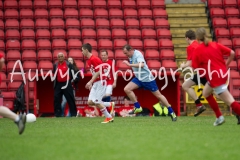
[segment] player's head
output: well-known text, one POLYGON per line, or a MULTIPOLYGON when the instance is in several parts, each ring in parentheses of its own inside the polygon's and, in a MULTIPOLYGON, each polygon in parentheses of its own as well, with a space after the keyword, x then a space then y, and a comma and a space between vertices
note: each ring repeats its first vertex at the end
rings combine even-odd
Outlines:
POLYGON ((101 50, 100 55, 103 62, 106 62, 108 59, 108 51, 106 50, 101 50))
POLYGON ((132 57, 132 56, 134 52, 133 48, 129 45, 127 44, 125 45, 124 45, 122 49, 123 49, 123 53, 128 57, 132 57))
POLYGON ((190 30, 188 30, 185 34, 185 38, 188 44, 191 44, 192 41, 196 40, 196 35, 194 31, 190 30))
POLYGON ((63 53, 61 52, 59 52, 57 56, 59 62, 62 63, 63 62, 65 57, 63 53))
POLYGON ((86 43, 82 45, 82 52, 85 57, 87 57, 92 51, 92 46, 88 43, 86 43))
POLYGON ((125 96, 124 99, 124 105, 127 106, 129 105, 130 99, 128 96, 125 96))
POLYGON ((4 64, 5 58, 4 60, 4 56, 1 52, 0 54, 0 71, 1 71, 4 64))
POLYGON ((198 41, 201 42, 202 42, 207 46, 209 42, 208 36, 205 29, 203 28, 198 28, 196 31, 196 36, 198 41))

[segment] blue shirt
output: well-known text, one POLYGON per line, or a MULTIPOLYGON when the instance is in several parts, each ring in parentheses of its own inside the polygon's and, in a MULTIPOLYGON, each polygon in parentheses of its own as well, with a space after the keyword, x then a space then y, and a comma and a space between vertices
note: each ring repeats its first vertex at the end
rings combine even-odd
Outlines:
POLYGON ((129 60, 131 64, 135 64, 144 63, 144 67, 140 68, 138 67, 136 68, 137 67, 132 67, 132 69, 137 79, 142 82, 150 82, 154 80, 154 78, 146 63, 144 58, 141 52, 137 50, 134 50, 134 54, 133 55, 129 60))

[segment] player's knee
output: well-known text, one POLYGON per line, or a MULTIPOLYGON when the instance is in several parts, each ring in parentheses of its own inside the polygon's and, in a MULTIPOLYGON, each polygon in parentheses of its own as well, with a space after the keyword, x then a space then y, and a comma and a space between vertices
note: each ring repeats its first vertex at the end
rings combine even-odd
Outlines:
POLYGON ((212 93, 208 93, 204 91, 202 92, 204 93, 202 93, 205 98, 209 97, 212 93))
POLYGON ((125 87, 124 90, 125 93, 129 93, 131 90, 129 88, 125 87))
POLYGON ((187 91, 189 88, 189 86, 185 83, 183 83, 182 87, 184 91, 187 91))

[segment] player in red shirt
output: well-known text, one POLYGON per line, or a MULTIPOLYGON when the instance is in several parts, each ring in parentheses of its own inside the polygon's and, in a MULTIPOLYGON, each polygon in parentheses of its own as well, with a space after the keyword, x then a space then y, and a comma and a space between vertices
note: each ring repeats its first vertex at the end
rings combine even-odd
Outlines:
POLYGON ((88 58, 88 60, 87 62, 90 67, 90 70, 92 74, 93 75, 91 80, 87 83, 85 87, 88 89, 90 89, 90 92, 88 100, 88 105, 90 106, 94 106, 98 107, 105 116, 107 118, 101 123, 106 123, 113 122, 114 120, 112 116, 111 116, 102 102, 102 98, 103 98, 106 92, 106 88, 107 84, 106 80, 106 76, 104 76, 103 69, 101 68, 102 62, 99 58, 93 55, 92 56, 91 50, 92 52, 92 46, 88 43, 82 45, 82 52, 84 56, 88 58))
POLYGON ((113 114, 115 103, 113 102, 111 102, 111 97, 113 89, 116 87, 117 81, 117 75, 116 75, 115 79, 113 74, 117 71, 117 69, 113 63, 113 61, 109 59, 108 58, 108 54, 107 50, 102 50, 101 53, 101 58, 102 62, 108 64, 108 65, 103 66, 103 69, 106 74, 107 72, 107 82, 106 93, 103 99, 104 105, 104 106, 109 107, 110 113, 112 116, 113 114), (113 67, 115 68, 112 68, 113 67))
MULTIPOLYGON (((4 106, 0 106, 0 116, 4 116, 2 117, 8 118, 14 121, 17 126, 18 126, 19 134, 22 134, 24 132, 26 120, 26 115, 25 113, 23 114, 18 115, 13 112, 8 108, 4 106)), ((1 71, 4 64, 4 57, 2 53, 0 53, 0 71, 1 71)), ((0 84, 1 82, 1 75, 0 77, 0 84)))
MULTIPOLYGON (((240 124, 240 104, 237 103, 229 92, 227 87, 227 79, 229 75, 224 77, 220 75, 225 75, 228 71, 227 72, 227 68, 232 60, 233 60, 235 56, 235 52, 232 50, 218 43, 214 42, 210 42, 206 33, 206 30, 203 28, 199 28, 196 32, 197 39, 201 44, 195 49, 192 62, 192 67, 195 68, 201 68, 205 69, 206 73, 206 78, 208 81, 205 86, 203 90, 203 96, 205 96, 207 100, 209 96, 213 96, 212 95, 213 90, 227 105, 232 107, 233 111, 237 114, 238 124, 240 124), (225 55, 229 56, 229 57, 225 63, 225 61, 223 57, 225 55)), ((220 125, 225 122, 223 115, 219 116, 220 113, 217 113, 216 116, 217 118, 215 122, 214 121, 214 126, 220 125)), ((219 109, 217 105, 213 104, 209 101, 211 103, 209 103, 211 107, 215 112, 216 113, 216 109, 219 109)))

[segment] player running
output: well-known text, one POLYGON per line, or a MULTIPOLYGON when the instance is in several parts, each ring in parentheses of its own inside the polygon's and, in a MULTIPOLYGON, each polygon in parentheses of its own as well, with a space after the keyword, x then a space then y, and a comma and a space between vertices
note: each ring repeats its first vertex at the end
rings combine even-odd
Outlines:
POLYGON ((93 55, 92 56, 91 50, 92 52, 92 46, 88 43, 82 45, 82 52, 84 56, 88 58, 87 62, 90 67, 90 70, 92 74, 93 75, 91 80, 87 83, 85 87, 90 90, 90 92, 88 100, 88 105, 91 106, 95 106, 101 109, 99 110, 104 114, 106 118, 102 123, 106 123, 113 122, 114 120, 105 107, 102 102, 102 98, 103 98, 106 92, 106 85, 107 87, 106 81, 106 77, 104 76, 102 71, 99 65, 103 64, 102 63, 102 61, 97 57, 93 55))
MULTIPOLYGON (((204 89, 203 90, 203 96, 207 98, 208 99, 210 95, 211 97, 213 92, 213 91, 220 97, 222 101, 224 101, 227 105, 232 107, 233 111, 237 114, 238 124, 240 124, 240 105, 237 103, 229 92, 227 88, 227 77, 228 76, 224 77, 220 75, 225 75, 227 72, 227 68, 232 60, 233 60, 235 56, 235 52, 232 50, 218 43, 214 42, 210 42, 206 33, 206 30, 203 28, 199 28, 196 30, 196 34, 197 40, 201 43, 195 50, 193 56, 192 63, 192 67, 195 68, 201 68, 205 69, 206 73, 206 78, 208 81, 205 85, 204 89), (225 63, 225 61, 223 57, 225 55, 229 56, 229 57, 225 63), (210 71, 208 68, 210 65, 210 71), (214 72, 215 73, 211 73, 209 72, 214 72)), ((216 126, 223 124, 225 121, 223 116, 218 116, 221 114, 215 112, 217 118, 213 125, 216 126)), ((214 111, 219 110, 217 103, 212 103, 208 100, 210 105, 211 107, 214 111)))
POLYGON ((135 78, 125 86, 124 91, 134 104, 134 108, 133 113, 134 114, 138 113, 142 111, 142 108, 137 100, 133 90, 140 88, 143 88, 152 92, 153 95, 166 106, 168 107, 169 114, 171 117, 172 121, 177 121, 177 117, 172 108, 165 97, 160 92, 152 74, 147 65, 143 56, 141 52, 137 50, 134 50, 131 46, 127 44, 128 45, 123 46, 123 52, 129 59, 130 63, 124 59, 123 63, 132 68, 135 75, 135 78), (140 66, 140 73, 138 73, 139 68, 140 66))

